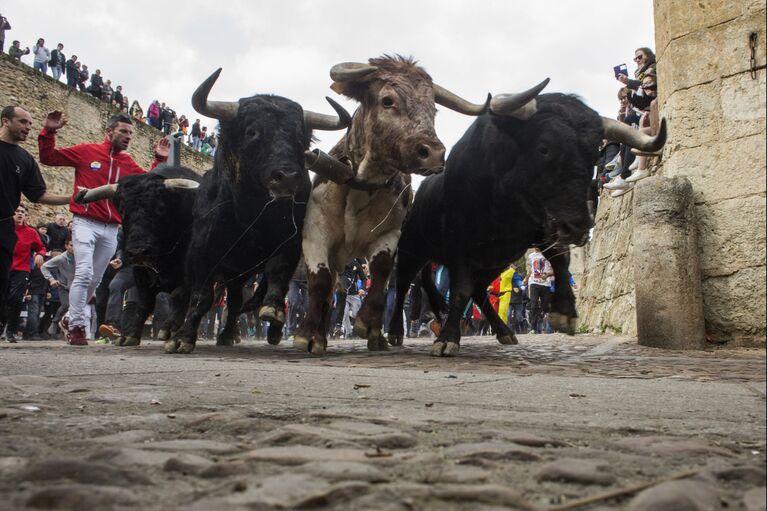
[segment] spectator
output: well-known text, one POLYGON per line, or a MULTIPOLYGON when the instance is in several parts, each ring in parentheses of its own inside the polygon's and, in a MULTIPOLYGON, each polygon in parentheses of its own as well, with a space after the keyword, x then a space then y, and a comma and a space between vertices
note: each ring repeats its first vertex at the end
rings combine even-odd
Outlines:
POLYGON ((200 151, 201 147, 202 132, 200 124, 200 119, 196 119, 194 123, 191 128, 190 137, 192 146, 195 151, 200 151))
POLYGON ((10 24, 6 18, 0 14, 0 53, 4 53, 5 33, 6 31, 12 28, 10 24))
POLYGON ((102 90, 104 85, 100 69, 96 69, 95 73, 91 75, 90 80, 90 86, 88 87, 88 91, 94 98, 101 99, 102 90))
POLYGON ((20 47, 20 43, 18 40, 14 40, 11 47, 9 49, 9 56, 21 62, 21 57, 30 53, 29 47, 27 47, 22 51, 20 47))
POLYGON ((42 242, 46 249, 46 252, 50 253, 50 239, 47 233, 47 224, 37 224, 36 230, 42 242))
POLYGON ((166 106, 164 102, 163 104, 162 102, 160 111, 161 129, 167 135, 171 133, 171 124, 172 124, 176 114, 171 108, 166 106))
POLYGON ((10 275, 7 290, 5 294, 5 309, 4 314, 6 331, 5 336, 8 343, 15 343, 18 330, 21 309, 29 281, 30 267, 30 256, 34 261, 34 265, 38 267, 42 266, 45 249, 36 231, 30 227, 26 225, 27 211, 24 206, 19 205, 12 217, 15 225, 15 233, 17 240, 14 248, 10 275))
POLYGON ((70 59, 66 61, 65 68, 66 75, 67 85, 75 89, 79 80, 79 71, 77 59, 78 58, 75 54, 70 59))
POLYGON ((44 74, 47 73, 48 62, 51 60, 51 52, 44 45, 44 39, 41 37, 33 47, 32 52, 34 55, 33 68, 44 74))
POLYGON ((111 99, 112 105, 120 109, 127 106, 124 102, 124 97, 122 93, 122 86, 118 85, 115 90, 113 94, 111 99))
POLYGON ((46 186, 37 163, 29 153, 18 145, 26 140, 32 125, 32 117, 28 112, 18 107, 8 106, 0 110, 0 190, 5 200, 0 201, 0 323, 5 323, 5 293, 8 283, 16 239, 14 224, 9 221, 20 204, 20 197, 22 193, 31 201, 51 205, 62 205, 68 203, 69 197, 55 195, 46 191, 46 186))
POLYGON ((75 271, 74 248, 71 238, 67 238, 64 243, 65 248, 65 252, 52 258, 43 264, 41 271, 43 275, 49 283, 50 288, 58 292, 59 301, 60 305, 52 319, 52 324, 57 325, 69 308, 69 290, 74 278, 75 271))
POLYGON ((633 60, 637 64, 637 68, 634 73, 635 78, 631 81, 627 76, 622 74, 618 75, 618 80, 631 90, 636 92, 639 88, 642 80, 646 74, 655 74, 656 60, 655 55, 651 49, 646 47, 642 47, 635 50, 635 56, 633 60))
POLYGON ((185 115, 181 115, 181 116, 178 120, 178 131, 180 131, 185 137, 187 134, 188 129, 189 125, 189 122, 185 115))
POLYGON ((102 87, 101 92, 101 100, 111 105, 112 103, 112 98, 114 91, 111 84, 111 80, 107 80, 102 87))
POLYGON ((130 116, 135 120, 141 122, 145 121, 143 114, 143 110, 138 101, 134 100, 130 108, 130 116))
MULTIPOLYGON (((657 93, 656 75, 648 73, 643 77, 641 86, 645 97, 650 100, 647 110, 642 116, 639 125, 639 130, 644 133, 651 135, 655 135, 658 129, 657 108, 655 100, 657 93)), ((636 159, 636 163, 628 168, 633 171, 630 177, 626 178, 626 182, 633 183, 650 176, 647 166, 648 155, 639 155, 636 159)))
POLYGON ((65 240, 71 238, 71 234, 66 225, 66 218, 64 214, 59 213, 54 216, 54 221, 47 224, 47 234, 49 238, 49 246, 51 251, 61 253, 65 248, 65 240))
POLYGON ((549 262, 543 255, 539 247, 534 247, 528 258, 528 271, 524 281, 528 286, 531 310, 530 319, 531 334, 535 333, 541 334, 547 317, 551 296, 549 278, 553 276, 554 272, 549 262))
POLYGON ((160 105, 158 100, 154 100, 148 108, 147 113, 148 124, 155 128, 160 129, 160 105))
MULTIPOLYGON (((70 201, 70 211, 75 215, 73 232, 76 266, 75 278, 70 289, 70 302, 69 321, 64 323, 68 329, 70 345, 86 345, 89 334, 91 308, 86 305, 93 295, 116 248, 117 227, 122 220, 110 200, 93 202, 86 207, 70 201)), ((108 120, 105 132, 105 139, 102 143, 82 144, 57 150, 55 137, 57 132, 67 124, 67 119, 59 110, 48 114, 38 138, 38 145, 41 163, 53 166, 67 166, 75 168, 75 189, 93 188, 117 181, 120 176, 113 170, 119 167, 121 176, 145 173, 126 152, 133 135, 133 127, 131 119, 121 115, 113 116, 108 120)), ((154 167, 167 159, 169 148, 168 139, 162 139, 154 147, 154 167)))
POLYGON ((61 43, 57 44, 57 48, 51 51, 51 55, 49 63, 52 73, 54 80, 59 81, 60 76, 64 73, 66 64, 66 58, 62 51, 65 46, 61 43))
POLYGON ((27 318, 22 337, 25 340, 42 340, 42 338, 38 333, 41 312, 43 312, 46 295, 48 291, 48 283, 41 272, 41 268, 33 264, 29 276, 29 281, 24 299, 26 303, 27 318))
POLYGON ((78 87, 81 92, 86 92, 87 87, 86 86, 86 82, 89 78, 89 74, 87 65, 83 64, 80 67, 80 63, 78 62, 79 71, 78 82, 78 87))

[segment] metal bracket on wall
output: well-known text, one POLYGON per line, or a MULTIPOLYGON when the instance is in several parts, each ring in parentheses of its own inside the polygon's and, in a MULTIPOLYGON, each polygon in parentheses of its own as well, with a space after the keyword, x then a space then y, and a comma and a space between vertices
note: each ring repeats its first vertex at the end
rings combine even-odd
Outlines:
POLYGON ((750 75, 753 80, 757 78, 756 50, 757 42, 757 32, 751 32, 749 35, 750 57, 750 75))

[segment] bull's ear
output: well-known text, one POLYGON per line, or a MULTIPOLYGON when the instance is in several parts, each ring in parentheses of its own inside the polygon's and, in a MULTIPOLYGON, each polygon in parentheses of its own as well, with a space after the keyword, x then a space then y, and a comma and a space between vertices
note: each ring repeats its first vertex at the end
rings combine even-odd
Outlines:
POLYGON ((334 81, 329 88, 337 93, 362 103, 364 97, 365 85, 352 81, 344 82, 334 81))

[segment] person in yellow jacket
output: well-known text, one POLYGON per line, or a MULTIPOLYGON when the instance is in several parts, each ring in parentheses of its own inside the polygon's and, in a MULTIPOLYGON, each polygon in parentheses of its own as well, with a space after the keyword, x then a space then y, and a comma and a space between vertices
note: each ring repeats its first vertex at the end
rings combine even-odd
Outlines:
POLYGON ((513 284, 514 275, 516 272, 515 266, 511 265, 500 275, 500 281, 498 313, 504 324, 508 324, 508 314, 513 284))

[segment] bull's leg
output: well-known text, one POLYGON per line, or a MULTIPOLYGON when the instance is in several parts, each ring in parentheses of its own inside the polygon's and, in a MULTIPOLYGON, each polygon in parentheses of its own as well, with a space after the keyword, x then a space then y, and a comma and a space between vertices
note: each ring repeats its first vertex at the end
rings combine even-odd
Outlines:
POLYGON ((542 255, 548 259, 554 272, 555 282, 555 290, 551 304, 551 311, 549 315, 549 321, 552 327, 557 331, 571 335, 575 335, 577 324, 577 314, 575 304, 575 297, 570 284, 570 274, 569 269, 570 255, 568 246, 557 245, 544 251, 542 255))
POLYGON ((300 254, 299 248, 295 246, 295 253, 279 253, 267 261, 265 268, 265 279, 268 284, 264 298, 258 314, 259 319, 269 321, 269 328, 267 332, 267 341, 274 345, 279 344, 282 337, 282 331, 286 320, 285 315, 285 297, 287 293, 290 280, 295 270, 300 254))
POLYGON ((227 318, 223 330, 218 334, 216 345, 221 346, 232 346, 238 336, 238 319, 243 301, 242 287, 246 279, 240 278, 227 284, 227 318))
POLYGON ((482 279, 475 282, 472 298, 479 307, 495 333, 498 342, 505 345, 514 345, 519 343, 512 330, 504 323, 491 304, 486 289, 486 280, 482 279))
POLYGON ((183 323, 185 313, 187 309, 189 301, 189 292, 187 286, 181 285, 173 290, 170 295, 169 304, 169 312, 164 324, 160 325, 160 329, 157 336, 158 340, 163 341, 170 339, 172 333, 176 331, 183 323))
POLYGON ((138 278, 136 289, 138 296, 138 300, 134 310, 122 313, 127 315, 123 322, 127 327, 122 328, 122 336, 118 341, 118 345, 125 346, 138 346, 140 343, 144 325, 147 319, 154 309, 157 294, 159 289, 142 285, 138 278))
POLYGON ((462 315, 474 290, 473 281, 467 266, 462 264, 455 264, 448 267, 451 279, 450 286, 449 312, 446 322, 432 347, 431 354, 435 356, 456 356, 460 349, 460 323, 462 315))
POLYGON ((355 335, 368 340, 368 350, 373 351, 388 350, 388 344, 382 332, 385 303, 385 289, 392 266, 392 254, 387 250, 375 254, 370 261, 369 267, 371 282, 367 294, 355 320, 353 331, 355 335))
POLYGON ((166 353, 176 353, 187 354, 192 353, 195 347, 197 336, 197 332, 201 319, 210 309, 214 300, 213 283, 207 282, 194 289, 190 297, 190 306, 182 326, 176 334, 174 340, 169 340, 165 342, 165 349, 166 353))
POLYGON ((308 305, 305 317, 295 334, 293 344, 296 349, 303 351, 309 351, 315 354, 324 354, 327 348, 327 340, 326 333, 328 321, 332 289, 335 277, 326 265, 308 269, 308 305))
POLYGON ((251 312, 260 309, 263 303, 268 287, 268 282, 266 276, 263 276, 252 297, 250 297, 243 305, 240 312, 251 312))
POLYGON ((415 258, 400 252, 397 257, 396 286, 396 297, 388 332, 388 342, 393 346, 402 346, 405 332, 403 322, 404 313, 403 308, 410 284, 421 267, 424 263, 419 261, 415 258))

